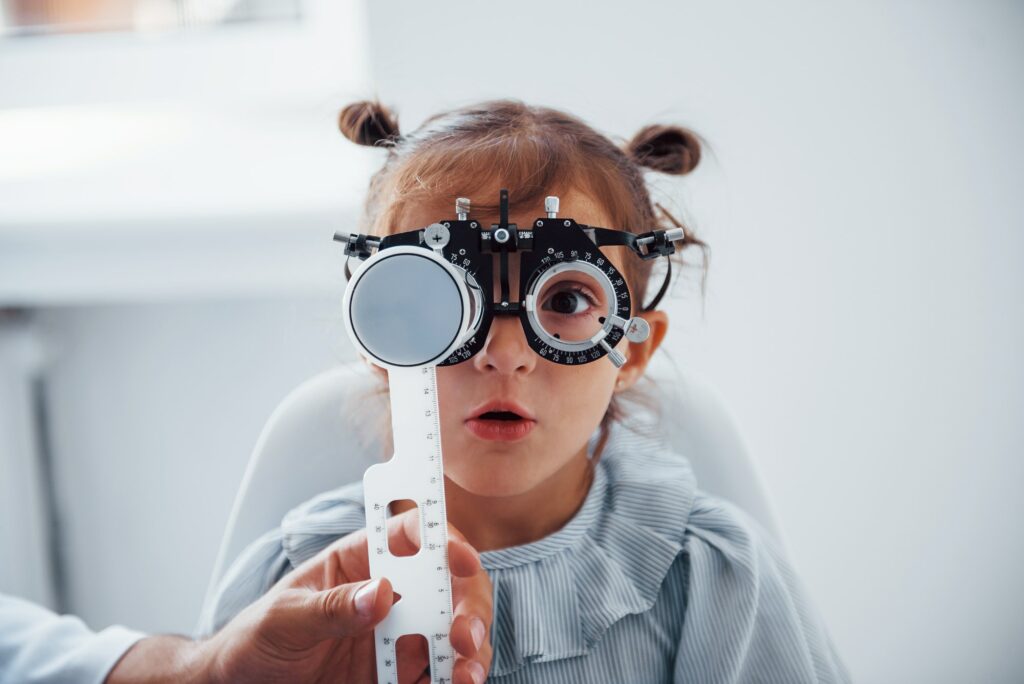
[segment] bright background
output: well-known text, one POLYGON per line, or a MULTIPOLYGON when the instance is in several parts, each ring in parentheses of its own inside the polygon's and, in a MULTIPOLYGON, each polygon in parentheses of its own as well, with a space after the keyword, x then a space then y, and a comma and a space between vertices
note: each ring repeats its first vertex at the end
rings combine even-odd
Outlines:
POLYGON ((305 0, 296 17, 127 32, 30 35, 10 29, 12 0, 6 0, 8 31, 0 37, 0 588, 80 615, 96 628, 116 622, 154 631, 191 631, 243 467, 265 418, 290 387, 352 355, 337 309, 344 283, 333 230, 353 225, 379 152, 350 145, 333 123, 341 105, 375 95, 396 108, 405 131, 433 112, 485 98, 508 96, 565 109, 623 141, 648 122, 681 122, 705 136, 711 148, 695 174, 656 185, 713 247, 707 298, 701 306, 695 273, 676 287, 667 349, 689 369, 711 380, 725 397, 765 475, 795 563, 857 682, 1009 682, 1024 679, 1024 595, 1013 578, 1024 575, 1024 458, 1024 276, 1018 262, 1024 255, 1024 4, 1017 2, 814 2, 440 3, 305 0), (56 486, 50 507, 41 483, 56 486))

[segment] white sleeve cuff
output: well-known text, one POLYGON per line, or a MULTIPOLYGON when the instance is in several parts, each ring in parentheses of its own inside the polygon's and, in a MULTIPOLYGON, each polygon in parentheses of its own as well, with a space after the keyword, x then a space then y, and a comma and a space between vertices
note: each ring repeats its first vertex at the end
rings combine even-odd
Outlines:
POLYGON ((59 684, 102 683, 113 667, 129 648, 146 635, 116 625, 94 634, 80 619, 69 615, 59 616, 31 603, 10 597, 0 596, 0 684, 59 684))

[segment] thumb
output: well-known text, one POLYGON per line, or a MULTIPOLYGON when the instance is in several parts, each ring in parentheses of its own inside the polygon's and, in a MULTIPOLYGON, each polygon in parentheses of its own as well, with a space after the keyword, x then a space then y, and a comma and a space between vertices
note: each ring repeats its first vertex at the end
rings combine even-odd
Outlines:
POLYGON ((393 603, 393 592, 390 582, 384 578, 376 580, 347 584, 312 593, 300 609, 301 614, 296 616, 315 643, 325 639, 355 636, 369 631, 387 615, 393 603))

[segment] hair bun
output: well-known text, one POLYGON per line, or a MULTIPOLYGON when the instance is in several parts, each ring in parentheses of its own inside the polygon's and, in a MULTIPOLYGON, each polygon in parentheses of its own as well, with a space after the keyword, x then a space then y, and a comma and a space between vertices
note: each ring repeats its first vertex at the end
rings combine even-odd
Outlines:
POLYGON ((375 101, 362 101, 347 105, 339 114, 339 128, 346 138, 360 145, 375 146, 397 141, 401 136, 398 125, 397 117, 379 102, 375 101))
POLYGON ((626 146, 625 151, 637 164, 668 174, 681 175, 691 172, 699 163, 701 156, 701 145, 700 138, 690 130, 678 126, 664 125, 649 125, 640 130, 626 146))

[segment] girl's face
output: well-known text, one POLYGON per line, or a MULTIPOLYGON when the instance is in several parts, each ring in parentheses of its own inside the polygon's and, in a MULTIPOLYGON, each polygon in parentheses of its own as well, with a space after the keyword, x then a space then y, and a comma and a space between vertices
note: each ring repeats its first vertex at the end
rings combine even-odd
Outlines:
MULTIPOLYGON (((572 461, 585 457, 587 443, 605 414, 621 372, 606 357, 580 366, 564 366, 542 358, 529 346, 518 316, 494 316, 484 347, 470 359, 459 364, 437 369, 442 436, 446 475, 457 486, 477 496, 503 497, 525 493, 546 481, 572 461), (478 418, 494 402, 529 419, 512 422, 478 418)), ((588 225, 610 226, 610 221, 598 203, 584 194, 573 192, 562 196, 560 214, 588 225)), ((401 226, 425 226, 451 214, 452 206, 411 206, 401 218, 401 226)), ((601 249, 621 271, 624 258, 635 258, 619 246, 601 249)), ((508 220, 520 226, 530 225, 542 212, 539 206, 537 211, 512 215, 508 220)), ((510 258, 510 292, 518 295, 519 260, 510 258)), ((471 217, 486 226, 498 222, 498 217, 475 211, 471 217)), ((617 349, 628 358, 630 344, 623 339, 617 349)), ((480 197, 480 202, 493 201, 498 189, 480 197)), ((495 277, 494 297, 499 297, 499 285, 495 277)))

